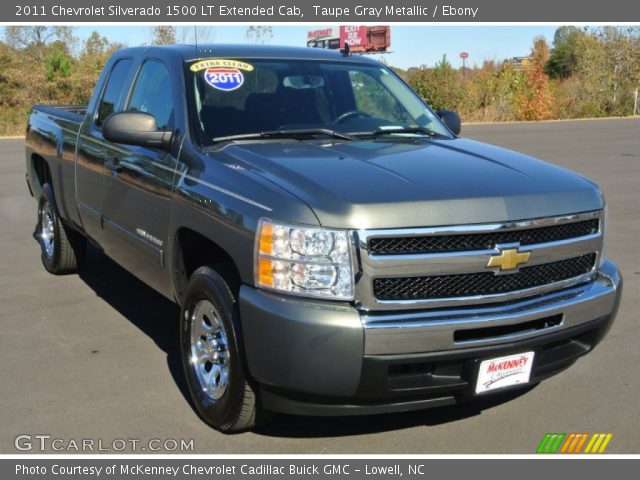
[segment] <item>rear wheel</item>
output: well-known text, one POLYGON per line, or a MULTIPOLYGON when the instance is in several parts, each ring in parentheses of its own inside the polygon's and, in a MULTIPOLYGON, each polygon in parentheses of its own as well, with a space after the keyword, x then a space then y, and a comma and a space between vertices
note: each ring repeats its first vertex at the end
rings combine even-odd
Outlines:
POLYGON ((49 184, 45 184, 42 188, 38 204, 38 216, 36 230, 36 237, 40 244, 42 262, 47 271, 54 274, 65 274, 77 272, 83 263, 86 250, 86 238, 82 235, 64 224, 58 214, 54 199, 52 190, 49 184))
POLYGON ((210 267, 201 267, 194 272, 189 282, 181 311, 181 324, 180 339, 182 360, 189 389, 199 415, 210 425, 221 431, 230 433, 246 430, 265 423, 270 419, 271 414, 261 408, 257 394, 257 388, 249 377, 242 348, 239 319, 235 297, 222 277, 210 267))

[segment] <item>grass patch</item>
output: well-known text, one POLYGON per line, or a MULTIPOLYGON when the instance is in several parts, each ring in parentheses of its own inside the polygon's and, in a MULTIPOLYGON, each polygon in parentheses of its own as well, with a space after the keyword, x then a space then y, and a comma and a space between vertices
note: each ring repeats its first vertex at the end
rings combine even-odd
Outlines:
POLYGON ((24 136, 29 112, 31 108, 12 108, 0 108, 0 136, 24 136))

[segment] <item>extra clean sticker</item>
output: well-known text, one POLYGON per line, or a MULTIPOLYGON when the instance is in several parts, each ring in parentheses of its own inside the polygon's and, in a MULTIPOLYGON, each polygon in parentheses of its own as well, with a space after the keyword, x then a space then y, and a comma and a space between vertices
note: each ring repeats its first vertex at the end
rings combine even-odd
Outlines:
POLYGON ((208 85, 218 90, 227 92, 235 90, 241 87, 244 82, 244 77, 243 70, 247 72, 253 71, 253 66, 247 63, 234 60, 222 59, 208 59, 194 63, 189 69, 194 72, 198 72, 204 70, 204 78, 208 85))
POLYGON ((212 68, 230 68, 243 70, 249 72, 253 71, 254 67, 250 64, 243 62, 234 60, 224 59, 208 59, 199 61, 191 65, 190 68, 191 72, 196 72, 212 68))

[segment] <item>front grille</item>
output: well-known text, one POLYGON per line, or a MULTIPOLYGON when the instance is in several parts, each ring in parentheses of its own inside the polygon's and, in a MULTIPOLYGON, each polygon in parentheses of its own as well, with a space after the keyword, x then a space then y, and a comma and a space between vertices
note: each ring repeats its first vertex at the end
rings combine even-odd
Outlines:
POLYGON ((382 238, 370 238, 368 244, 370 254, 381 255, 423 254, 494 249, 497 244, 518 242, 522 245, 527 245, 557 241, 580 237, 593 234, 599 232, 599 219, 591 219, 577 222, 520 230, 512 230, 481 233, 459 234, 382 238))
POLYGON ((565 260, 539 265, 524 267, 514 274, 496 275, 491 271, 475 273, 433 276, 390 278, 377 278, 373 280, 374 295, 377 299, 382 301, 437 299, 483 295, 499 294, 541 286, 569 279, 583 275, 589 272, 594 268, 596 260, 596 254, 593 253, 565 260))

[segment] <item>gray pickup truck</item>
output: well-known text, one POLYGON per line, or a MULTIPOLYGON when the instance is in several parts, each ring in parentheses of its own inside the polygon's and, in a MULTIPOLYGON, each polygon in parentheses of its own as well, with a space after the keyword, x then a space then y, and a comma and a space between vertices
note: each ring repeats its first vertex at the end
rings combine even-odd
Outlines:
POLYGON ((80 269, 88 240, 137 277, 181 306, 179 338, 186 379, 197 411, 206 422, 223 431, 240 431, 268 421, 271 411, 303 415, 343 415, 406 411, 451 404, 533 384, 568 367, 602 340, 615 315, 621 292, 621 276, 604 252, 605 204, 600 188, 586 178, 533 158, 459 137, 460 118, 451 111, 433 112, 391 69, 367 57, 320 49, 214 45, 128 48, 115 53, 106 66, 87 107, 34 106, 28 122, 26 138, 26 180, 38 206, 36 234, 46 270, 57 275, 80 269))

